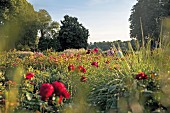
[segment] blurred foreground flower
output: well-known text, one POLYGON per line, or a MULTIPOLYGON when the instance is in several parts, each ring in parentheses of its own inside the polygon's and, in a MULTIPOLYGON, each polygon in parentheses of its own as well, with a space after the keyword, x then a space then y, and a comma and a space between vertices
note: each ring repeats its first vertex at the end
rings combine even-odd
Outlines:
POLYGON ((40 90, 41 100, 45 101, 48 100, 49 97, 53 94, 54 90, 54 89, 53 85, 52 85, 48 83, 45 83, 41 85, 40 90))
POLYGON ((57 96, 61 97, 60 98, 58 102, 59 104, 63 101, 62 100, 63 97, 67 99, 70 98, 70 94, 67 90, 64 84, 60 82, 56 81, 52 83, 52 84, 54 88, 54 92, 56 95, 57 96))

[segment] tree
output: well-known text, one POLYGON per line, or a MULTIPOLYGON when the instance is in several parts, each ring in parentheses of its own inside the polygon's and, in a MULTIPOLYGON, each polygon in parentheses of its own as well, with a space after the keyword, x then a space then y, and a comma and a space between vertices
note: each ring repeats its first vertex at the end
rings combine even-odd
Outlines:
POLYGON ((139 41, 141 44, 142 38, 142 31, 143 33, 143 37, 149 36, 153 38, 155 40, 159 40, 160 33, 161 27, 161 21, 162 17, 166 17, 167 15, 167 8, 165 8, 165 6, 167 7, 166 3, 167 5, 168 0, 137 0, 137 2, 133 7, 131 11, 132 11, 129 19, 130 23, 130 34, 132 38, 136 37, 139 41), (143 31, 141 29, 142 27, 143 31))
POLYGON ((61 30, 60 28, 58 39, 61 46, 61 49, 60 50, 62 51, 66 49, 73 48, 77 49, 82 48, 87 48, 88 44, 87 41, 89 36, 89 32, 88 29, 86 29, 83 25, 79 23, 77 18, 75 17, 73 17, 66 15, 65 14, 64 19, 65 20, 61 21, 62 26, 61 24, 61 30))
POLYGON ((0 3, 0 24, 1 26, 4 22, 5 18, 3 14, 5 13, 6 9, 9 9, 10 5, 11 5, 9 0, 1 0, 0 3))
MULTIPOLYGON (((34 9, 32 5, 25 0, 1 0, 0 3, 0 38, 4 40, 5 40, 5 45, 12 45, 14 46, 8 48, 8 49, 16 47, 16 48, 20 50, 24 50, 24 48, 29 49, 33 51, 38 47, 39 38, 37 36, 38 29, 40 31, 41 37, 39 37, 43 40, 45 37, 45 40, 42 42, 47 41, 48 44, 48 41, 56 38, 58 34, 59 27, 59 23, 54 21, 52 23, 51 17, 47 11, 43 9, 42 9, 37 12, 34 9), (47 38, 51 38, 53 39, 46 40, 46 37, 47 38)), ((50 41, 54 43, 50 44, 50 47, 56 47, 55 43, 54 42, 56 41, 50 41)))
POLYGON ((52 49, 57 50, 60 48, 59 45, 58 39, 57 36, 58 38, 59 28, 59 23, 54 21, 53 22, 49 22, 48 24, 49 25, 40 30, 41 32, 41 34, 38 45, 38 49, 42 51, 45 50, 52 48, 52 49))
POLYGON ((31 47, 34 46, 36 38, 37 32, 37 28, 38 30, 37 24, 36 24, 38 20, 37 19, 38 16, 32 5, 25 0, 2 0, 0 3, 0 20, 1 38, 4 38, 2 39, 6 40, 6 45, 12 45, 12 47, 8 46, 9 47, 8 49, 16 47, 19 45, 26 45, 31 47))
POLYGON ((52 21, 51 17, 47 11, 43 9, 40 9, 38 13, 39 20, 40 26, 40 30, 39 28, 40 33, 40 37, 38 45, 38 49, 42 51, 48 49, 52 48, 56 50, 58 50, 59 46, 58 48, 58 43, 57 38, 60 26, 58 22, 54 21, 52 21))
POLYGON ((40 25, 40 29, 41 37, 45 37, 44 36, 48 31, 47 32, 47 27, 48 27, 50 22, 52 21, 51 17, 48 12, 44 9, 40 9, 38 12, 38 17, 40 25))

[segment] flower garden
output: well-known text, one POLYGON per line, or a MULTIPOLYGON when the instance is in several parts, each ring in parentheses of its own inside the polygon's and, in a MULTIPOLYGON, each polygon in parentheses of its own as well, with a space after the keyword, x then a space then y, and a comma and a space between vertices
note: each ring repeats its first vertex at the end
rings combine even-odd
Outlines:
POLYGON ((129 53, 120 58, 116 56, 106 56, 102 51, 95 47, 93 50, 80 50, 75 52, 69 51, 60 53, 58 52, 52 52, 48 50, 42 53, 37 53, 39 52, 24 54, 16 52, 18 51, 2 52, 0 54, 0 112, 5 113, 71 113, 128 113, 126 112, 135 113, 169 113, 170 107, 169 99, 170 101, 169 90, 170 86, 169 82, 170 66, 168 62, 170 62, 169 49, 156 49, 152 51, 144 50, 140 50, 136 52, 129 48, 129 53))

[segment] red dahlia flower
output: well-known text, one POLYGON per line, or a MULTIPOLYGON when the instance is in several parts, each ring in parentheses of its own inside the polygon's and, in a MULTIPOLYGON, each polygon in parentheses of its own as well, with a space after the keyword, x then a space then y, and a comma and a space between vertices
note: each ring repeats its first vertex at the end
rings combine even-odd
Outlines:
POLYGON ((34 77, 34 73, 30 72, 26 74, 26 79, 30 79, 29 80, 34 77))
POLYGON ((98 62, 92 62, 91 65, 98 67, 98 62))
POLYGON ((140 72, 142 73, 137 74, 135 78, 138 80, 147 79, 148 79, 148 77, 144 72, 140 72))
POLYGON ((86 53, 86 54, 90 54, 91 53, 91 49, 88 49, 86 53))
POLYGON ((93 52, 94 51, 96 53, 98 53, 99 49, 98 51, 98 48, 94 48, 93 52))
POLYGON ((54 91, 54 87, 51 85, 53 84, 45 83, 41 85, 40 90, 41 100, 45 101, 49 99, 48 98, 52 95, 54 91))
POLYGON ((87 78, 84 76, 83 75, 80 79, 81 82, 86 82, 87 78))
POLYGON ((60 96, 60 98, 58 102, 61 103, 63 97, 67 98, 66 99, 70 98, 70 94, 67 90, 64 84, 60 82, 56 81, 57 82, 53 82, 52 84, 54 88, 55 91, 53 92, 58 96, 60 96))
POLYGON ((86 73, 86 69, 82 66, 78 66, 78 70, 81 72, 86 73))
POLYGON ((70 64, 68 67, 69 72, 70 71, 74 71, 74 69, 75 69, 73 64, 70 64))

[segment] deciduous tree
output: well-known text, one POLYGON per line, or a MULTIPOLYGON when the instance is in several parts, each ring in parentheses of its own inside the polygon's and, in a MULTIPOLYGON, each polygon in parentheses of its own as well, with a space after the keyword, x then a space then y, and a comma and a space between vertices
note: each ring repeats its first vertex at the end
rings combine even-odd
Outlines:
POLYGON ((61 46, 61 49, 59 50, 63 50, 71 48, 79 49, 80 48, 87 48, 88 44, 87 41, 89 36, 89 32, 88 29, 86 29, 83 25, 78 22, 78 18, 69 16, 67 15, 65 15, 64 18, 65 19, 61 21, 61 30, 60 28, 58 39, 61 46))

